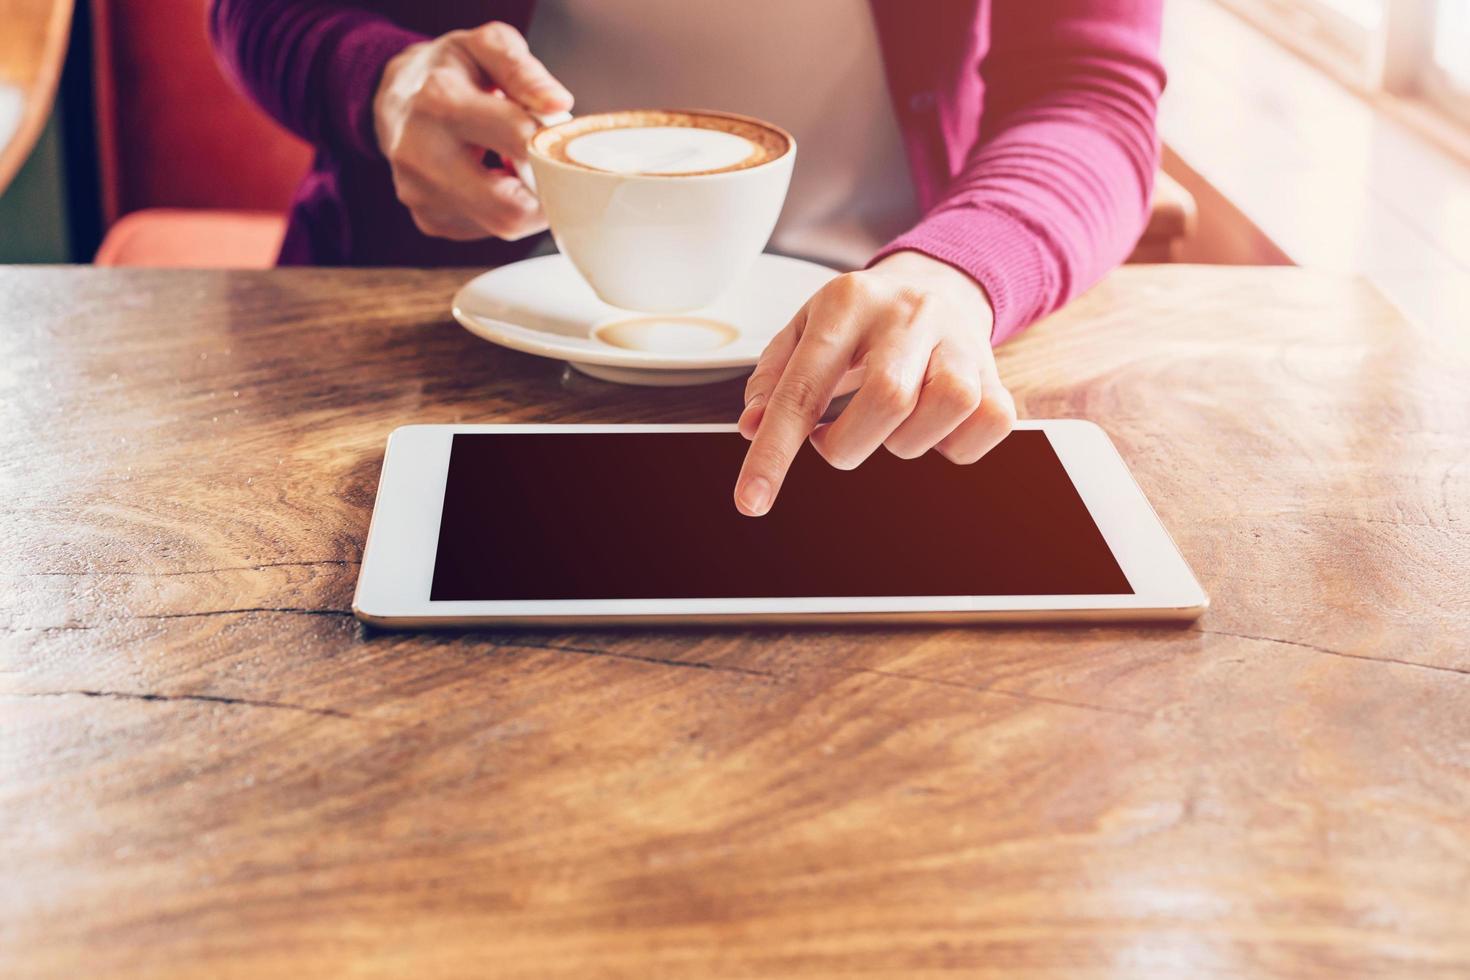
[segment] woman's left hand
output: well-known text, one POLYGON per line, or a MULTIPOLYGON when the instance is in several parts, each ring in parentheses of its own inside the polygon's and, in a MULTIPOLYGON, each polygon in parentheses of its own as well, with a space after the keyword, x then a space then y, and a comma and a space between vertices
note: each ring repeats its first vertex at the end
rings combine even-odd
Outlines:
POLYGON ((882 445, 901 458, 914 458, 933 448, 955 463, 973 463, 1001 441, 1014 427, 1015 402, 1000 380, 990 344, 994 316, 985 293, 973 279, 949 265, 913 251, 892 254, 866 270, 841 275, 819 290, 765 349, 746 387, 746 406, 739 420, 740 432, 752 441, 734 491, 738 510, 751 517, 765 514, 774 502, 790 464, 807 438, 828 462, 841 469, 855 468, 882 445), (818 425, 833 396, 856 388, 856 394, 834 422, 818 425))

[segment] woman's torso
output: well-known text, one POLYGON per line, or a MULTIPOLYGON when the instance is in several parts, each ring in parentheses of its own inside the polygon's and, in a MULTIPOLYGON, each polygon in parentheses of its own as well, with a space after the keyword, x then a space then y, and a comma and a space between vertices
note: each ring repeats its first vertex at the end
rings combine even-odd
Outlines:
POLYGON ((909 227, 918 216, 913 187, 892 106, 868 0, 746 0, 742 2, 692 5, 685 0, 538 0, 528 33, 532 50, 575 95, 579 114, 617 108, 681 107, 718 109, 756 116, 783 126, 796 137, 799 152, 789 195, 771 244, 774 250, 848 268, 860 267, 884 244, 909 227))

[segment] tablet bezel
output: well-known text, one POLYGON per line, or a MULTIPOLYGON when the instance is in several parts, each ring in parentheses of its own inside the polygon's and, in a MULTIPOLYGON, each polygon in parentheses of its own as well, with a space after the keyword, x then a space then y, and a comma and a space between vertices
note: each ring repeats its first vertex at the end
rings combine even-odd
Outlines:
POLYGON ((390 435, 353 604, 353 613, 366 622, 391 628, 492 623, 524 625, 584 623, 855 620, 874 621, 917 619, 938 621, 1015 620, 1195 619, 1208 605, 1208 598, 1107 435, 1095 424, 1080 420, 1021 420, 1015 428, 1043 430, 1135 592, 1121 595, 910 596, 435 601, 429 600, 452 438, 459 433, 549 434, 734 432, 734 424, 534 424, 412 425, 398 428, 390 435))

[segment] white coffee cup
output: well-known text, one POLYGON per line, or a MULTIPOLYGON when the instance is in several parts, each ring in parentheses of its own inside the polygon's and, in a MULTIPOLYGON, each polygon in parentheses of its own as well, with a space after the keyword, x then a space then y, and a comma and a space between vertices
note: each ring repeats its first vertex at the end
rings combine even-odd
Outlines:
POLYGON ((543 129, 530 141, 528 161, 557 246, 605 302, 629 310, 652 313, 683 313, 710 304, 746 273, 773 233, 787 192, 796 153, 796 142, 781 128, 744 116, 710 111, 642 110, 584 116, 543 129), (784 139, 784 149, 761 151, 773 155, 752 165, 696 172, 622 172, 595 168, 548 150, 575 145, 556 132, 573 125, 589 132, 638 129, 643 118, 660 116, 721 120, 727 126, 753 126, 784 139), (599 117, 610 122, 615 117, 624 121, 597 131, 599 117))

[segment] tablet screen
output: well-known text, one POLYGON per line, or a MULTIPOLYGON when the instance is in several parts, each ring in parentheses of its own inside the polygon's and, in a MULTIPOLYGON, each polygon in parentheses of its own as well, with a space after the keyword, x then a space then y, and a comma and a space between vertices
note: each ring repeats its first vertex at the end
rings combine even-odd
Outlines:
POLYGON ((494 600, 1129 594, 1133 591, 1043 431, 1020 429, 975 465, 957 466, 934 453, 904 461, 881 449, 855 471, 834 470, 808 445, 801 450, 769 515, 746 518, 735 510, 731 493, 748 444, 738 433, 454 434, 431 590, 431 600, 494 600))

